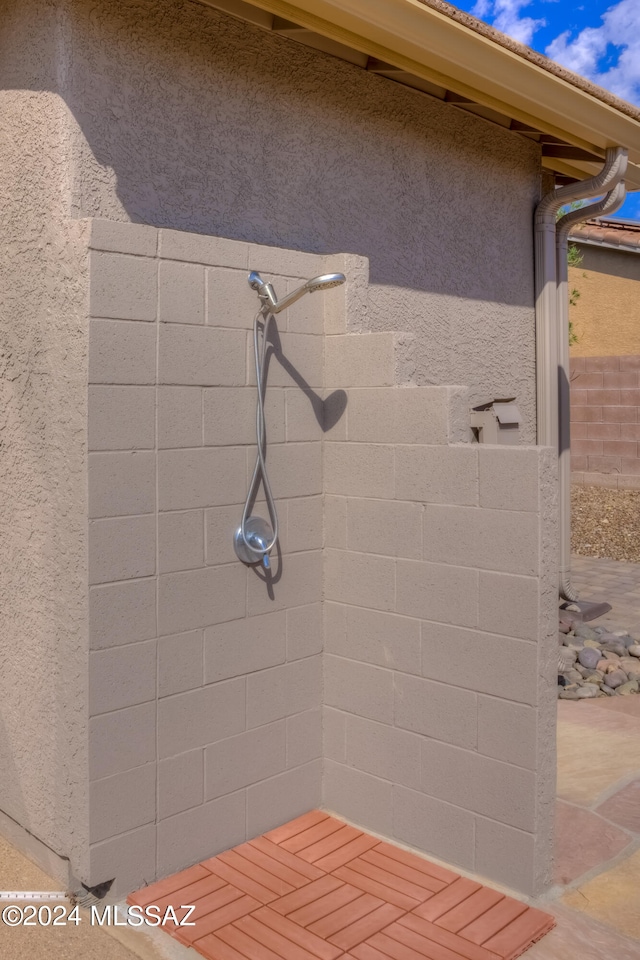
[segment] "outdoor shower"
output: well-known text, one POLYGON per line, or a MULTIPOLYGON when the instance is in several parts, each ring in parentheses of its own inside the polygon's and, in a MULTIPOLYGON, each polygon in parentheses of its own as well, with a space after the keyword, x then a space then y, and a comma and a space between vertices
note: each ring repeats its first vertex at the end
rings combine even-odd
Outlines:
POLYGON ((346 282, 342 273, 327 274, 311 279, 283 298, 278 299, 271 284, 262 280, 258 272, 252 271, 248 277, 249 285, 257 292, 261 305, 254 319, 254 356, 257 388, 256 429, 257 457, 240 524, 234 535, 235 552, 240 560, 248 564, 262 563, 265 569, 270 569, 270 553, 278 539, 278 518, 266 467, 266 433, 264 405, 266 383, 265 366, 270 318, 290 306, 307 293, 328 289, 346 282), (258 516, 249 515, 259 488, 260 480, 262 480, 270 521, 258 516), (260 339, 260 321, 262 317, 262 336, 260 339))

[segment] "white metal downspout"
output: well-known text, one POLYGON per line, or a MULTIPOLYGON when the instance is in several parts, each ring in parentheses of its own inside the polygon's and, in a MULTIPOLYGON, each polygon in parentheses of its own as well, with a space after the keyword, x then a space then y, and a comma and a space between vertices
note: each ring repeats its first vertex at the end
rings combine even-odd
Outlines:
MULTIPOLYGON (((575 224, 591 218, 614 213, 623 204, 626 194, 625 182, 621 180, 601 201, 568 213, 558 221, 556 234, 558 295, 557 300, 559 432, 558 464, 559 470, 559 531, 560 535, 559 566, 560 592, 564 600, 573 601, 578 599, 571 583, 571 475, 570 452, 570 376, 569 331, 568 250, 568 234, 575 224)), ((623 163, 622 177, 625 172, 623 163)))
MULTIPOLYGON (((605 163, 601 172, 591 179, 564 186, 550 192, 540 202, 535 212, 534 229, 535 250, 536 341, 537 395, 537 442, 541 445, 559 447, 559 402, 558 393, 559 371, 558 338, 558 284, 556 242, 556 219, 558 211, 565 205, 573 201, 600 196, 611 191, 623 177, 626 170, 627 150, 621 147, 607 148, 605 163)), ((593 214, 587 208, 580 219, 587 219, 593 214)), ((560 521, 566 526, 564 512, 560 521)))

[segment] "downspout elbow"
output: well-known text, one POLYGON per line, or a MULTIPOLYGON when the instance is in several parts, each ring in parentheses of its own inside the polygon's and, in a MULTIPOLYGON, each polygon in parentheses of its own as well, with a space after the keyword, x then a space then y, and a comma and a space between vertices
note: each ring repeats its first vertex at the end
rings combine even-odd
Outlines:
POLYGON ((555 226, 557 213, 562 207, 576 200, 586 199, 607 193, 625 176, 628 160, 628 149, 618 146, 606 149, 604 168, 596 175, 590 179, 569 184, 551 191, 539 202, 535 212, 535 228, 546 226, 555 226))

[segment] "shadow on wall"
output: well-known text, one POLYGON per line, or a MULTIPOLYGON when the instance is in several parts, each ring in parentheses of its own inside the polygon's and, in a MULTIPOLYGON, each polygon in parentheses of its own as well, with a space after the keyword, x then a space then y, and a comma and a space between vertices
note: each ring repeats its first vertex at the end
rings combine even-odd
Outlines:
POLYGON ((271 356, 275 356, 282 367, 305 394, 308 399, 317 421, 323 432, 327 432, 333 428, 342 417, 346 409, 348 399, 346 391, 340 389, 334 390, 327 398, 323 399, 317 394, 300 373, 291 363, 282 351, 282 345, 275 318, 273 318, 270 325, 269 334, 269 341, 271 345, 267 352, 265 363, 265 375, 267 384, 271 356))
POLYGON ((474 300, 530 307, 533 301, 531 214, 539 187, 539 147, 513 134, 339 60, 278 37, 209 8, 180 0, 126 1, 97 5, 84 0, 58 0, 58 6, 29 19, 29 58, 8 68, 13 89, 57 89, 81 130, 74 135, 71 216, 121 219, 324 254, 347 250, 369 258, 372 284, 392 286, 394 298, 409 289, 474 300), (38 49, 56 43, 48 53, 58 61, 73 52, 73 65, 57 86, 37 81, 38 49))

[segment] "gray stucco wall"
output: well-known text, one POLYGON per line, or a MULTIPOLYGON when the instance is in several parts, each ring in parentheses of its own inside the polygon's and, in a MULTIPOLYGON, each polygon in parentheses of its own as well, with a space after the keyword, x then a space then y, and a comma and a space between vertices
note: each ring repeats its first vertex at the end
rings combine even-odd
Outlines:
MULTIPOLYGON (((52 23, 45 17, 38 20, 24 3, 18 16, 13 5, 0 11, 0 84, 4 89, 0 111, 2 186, 0 193, 0 340, 0 810, 57 854, 75 857, 78 866, 86 855, 86 732, 87 722, 86 491, 87 267, 83 225, 63 220, 68 214, 70 118, 63 100, 55 92, 56 50, 52 23), (24 58, 30 46, 39 51, 35 59, 24 58), (43 92, 19 88, 45 86, 43 92)), ((47 860, 50 870, 62 876, 67 866, 54 856, 47 860)))
POLYGON ((534 347, 531 212, 539 191, 539 148, 533 143, 363 70, 186 0, 128 0, 96 5, 83 0, 66 0, 61 30, 74 65, 65 80, 64 98, 79 128, 73 146, 72 215, 123 219, 319 253, 350 251, 369 258, 371 287, 369 323, 372 330, 397 329, 417 334, 416 379, 419 384, 468 383, 472 399, 517 395, 526 418, 523 442, 534 442, 534 347))

